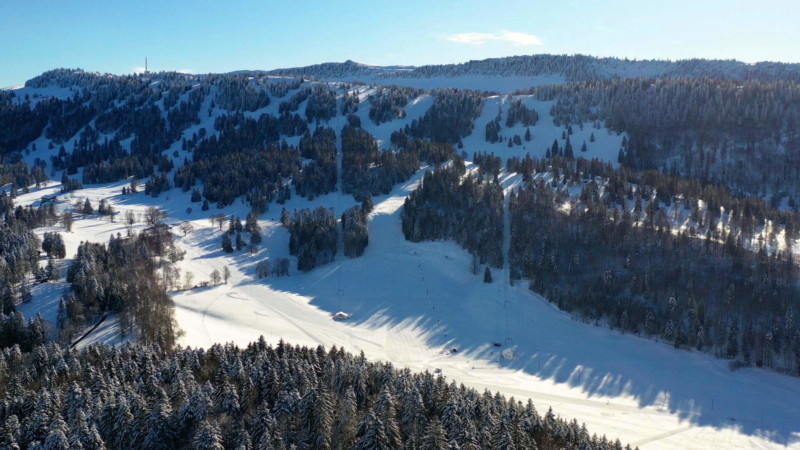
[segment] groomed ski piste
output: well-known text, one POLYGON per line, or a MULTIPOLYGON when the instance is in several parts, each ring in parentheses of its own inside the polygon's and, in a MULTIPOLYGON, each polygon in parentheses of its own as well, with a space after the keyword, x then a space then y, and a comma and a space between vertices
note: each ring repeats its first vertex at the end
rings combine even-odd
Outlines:
MULTIPOLYGON (((227 266, 233 272, 227 284, 173 292, 181 346, 203 347, 230 341, 243 346, 261 336, 274 345, 281 339, 292 344, 335 346, 413 370, 440 373, 448 379, 481 390, 499 391, 520 400, 532 399, 543 414, 549 406, 560 416, 585 422, 590 432, 610 436, 643 448, 800 448, 800 379, 758 369, 731 370, 728 361, 577 321, 529 290, 524 280, 511 286, 505 270, 493 269, 494 283, 484 284, 482 273, 470 273, 471 257, 454 243, 445 241, 413 243, 403 239, 400 218, 403 202, 430 168, 423 168, 411 179, 395 187, 390 194, 374 198, 375 209, 369 218, 369 244, 363 257, 348 260, 340 251, 335 260, 308 273, 296 272, 296 258, 291 258, 290 277, 255 279, 255 265, 261 260, 288 257, 288 232, 279 224, 280 211, 323 206, 334 208, 337 215, 356 203, 352 196, 333 193, 309 200, 295 196, 284 205, 272 204, 259 221, 265 238, 257 254, 221 252, 221 231, 209 222, 210 214, 245 217, 250 208, 239 200, 229 207, 203 212, 188 199, 190 195, 175 188, 154 198, 140 194, 122 196, 120 191, 127 181, 88 187, 62 196, 61 209, 87 198, 94 204, 106 198, 118 212, 143 213, 149 205, 164 209, 172 225, 188 220, 195 230, 184 237, 176 226, 177 243, 187 254, 178 264, 182 276, 191 271, 195 284, 208 280, 212 271, 227 266), (351 316, 345 321, 332 320, 340 310, 351 316)), ((549 104, 530 98, 523 100, 538 111, 542 120, 532 129, 533 141, 508 149, 505 141, 490 145, 483 140, 483 128, 506 100, 505 96, 489 97, 470 137, 464 138, 465 152, 490 151, 504 158, 529 154, 540 157, 564 128, 555 127, 548 116, 549 104)), ((97 216, 77 217, 70 233, 59 226, 40 228, 35 232, 60 231, 68 249, 62 272, 81 241, 107 242, 112 235, 128 233, 120 217, 113 223, 97 216)), ((68 286, 63 281, 34 285, 34 301, 19 308, 28 318, 39 314, 55 324, 59 297, 68 286)), ((391 132, 423 114, 432 101, 426 94, 408 103, 406 118, 377 126, 368 121, 366 101, 358 110, 366 127, 386 149, 391 132)), ((592 131, 597 139, 586 155, 614 162, 622 136, 588 125, 570 138, 577 149, 592 131)), ((115 316, 109 316, 76 346, 81 348, 94 342, 123 344, 115 316)), ((57 182, 16 198, 18 205, 36 204, 41 196, 60 192, 57 182)), ((518 175, 500 174, 507 193, 520 183, 518 175)), ((525 132, 520 124, 513 129, 503 128, 504 139, 525 132)), ((327 124, 340 131, 345 119, 339 116, 327 124)), ((185 134, 212 123, 217 111, 185 134)), ((141 221, 132 227, 135 231, 145 228, 141 221)), ((46 148, 44 137, 37 147, 46 148)), ((174 158, 178 164, 186 153, 174 158)))

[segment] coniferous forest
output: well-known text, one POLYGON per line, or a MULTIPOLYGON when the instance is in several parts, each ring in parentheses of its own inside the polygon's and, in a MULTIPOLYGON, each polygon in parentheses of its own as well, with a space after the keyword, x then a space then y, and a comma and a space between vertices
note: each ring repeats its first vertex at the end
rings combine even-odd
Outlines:
POLYGON ((401 448, 444 449, 456 445, 460 448, 623 449, 621 442, 594 435, 576 421, 556 417, 552 411, 538 411, 532 402, 524 403, 486 391, 482 393, 446 381, 443 377, 397 369, 388 363, 373 363, 338 349, 294 347, 281 341, 275 348, 260 340, 244 348, 217 344, 206 350, 178 349, 168 352, 157 345, 114 348, 97 344, 79 352, 55 345, 37 345, 31 352, 21 353, 18 346, 0 351, 0 424, 0 445, 4 448, 122 448, 141 449, 206 448, 289 448, 382 449, 401 448))

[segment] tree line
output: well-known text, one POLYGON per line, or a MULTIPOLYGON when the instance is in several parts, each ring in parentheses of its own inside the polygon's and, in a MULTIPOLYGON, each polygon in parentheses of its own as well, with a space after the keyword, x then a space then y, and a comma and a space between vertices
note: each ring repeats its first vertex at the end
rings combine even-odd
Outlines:
POLYGON ((597 436, 576 421, 557 417, 552 409, 540 412, 530 400, 523 402, 486 391, 481 393, 432 374, 397 369, 389 363, 376 363, 334 347, 329 349, 292 346, 283 342, 271 347, 262 338, 244 348, 217 344, 206 350, 178 348, 168 353, 156 345, 133 345, 116 348, 96 344, 78 352, 55 345, 38 345, 28 354, 15 347, 0 351, 0 389, 4 408, 0 409, 0 444, 3 448, 83 448, 180 449, 265 448, 354 449, 539 448, 623 449, 618 439, 597 436))

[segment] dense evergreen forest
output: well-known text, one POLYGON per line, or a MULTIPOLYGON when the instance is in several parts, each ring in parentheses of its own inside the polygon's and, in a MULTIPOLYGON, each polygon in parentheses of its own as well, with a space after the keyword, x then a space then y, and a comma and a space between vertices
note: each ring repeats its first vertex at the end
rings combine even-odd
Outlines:
POLYGON ((321 206, 313 210, 303 209, 295 212, 292 217, 284 210, 281 218, 282 224, 290 231, 289 253, 298 257, 297 269, 306 272, 318 266, 331 262, 336 255, 339 235, 335 213, 332 209, 327 209, 321 206))
POLYGON ((310 160, 294 178, 296 193, 302 197, 312 198, 335 191, 338 179, 336 140, 336 133, 332 128, 324 127, 317 127, 312 134, 306 131, 301 138, 299 146, 302 157, 310 160))
POLYGON ((412 121, 408 133, 415 137, 427 138, 433 141, 454 144, 458 143, 473 131, 474 121, 482 111, 484 100, 483 95, 477 92, 462 90, 441 90, 436 92, 433 104, 422 118, 412 121))
POLYGON ((54 345, 38 345, 28 354, 15 347, 0 351, 0 448, 94 448, 164 449, 185 448, 208 449, 294 448, 323 449, 440 449, 453 448, 623 449, 621 442, 594 435, 576 421, 559 418, 550 410, 540 413, 530 400, 526 403, 486 391, 482 393, 446 381, 443 377, 397 369, 388 363, 372 363, 338 349, 295 347, 281 342, 273 348, 261 340, 241 349, 231 345, 215 345, 206 350, 178 349, 167 353, 157 345, 114 348, 97 344, 79 352, 54 345))
MULTIPOLYGON (((528 157, 508 159, 507 170, 520 173, 525 184, 512 194, 510 208, 510 283, 524 278, 531 289, 586 321, 668 341, 677 348, 691 348, 733 360, 734 364, 772 368, 785 373, 800 374, 800 330, 795 326, 794 313, 800 307, 799 272, 792 253, 800 218, 796 213, 777 210, 758 197, 735 197, 724 185, 702 185, 698 180, 649 171, 612 168, 611 164, 557 156, 542 160, 528 157)), ((476 154, 473 159, 480 166, 468 175, 458 159, 450 166, 427 173, 418 189, 407 198, 402 215, 403 231, 408 240, 453 239, 474 255, 473 271, 478 274, 479 263, 502 266, 502 193, 494 180, 504 164, 494 155, 476 154)))
POLYGON ((371 106, 369 113, 369 118, 377 125, 398 118, 404 118, 406 115, 404 108, 410 100, 421 95, 424 91, 407 88, 400 88, 396 87, 386 88, 381 87, 375 93, 370 95, 368 99, 371 106))
POLYGON ((601 58, 578 54, 568 55, 534 54, 476 60, 455 64, 428 65, 415 67, 385 67, 361 64, 350 60, 340 63, 327 63, 288 69, 277 69, 267 73, 274 75, 330 80, 349 79, 377 80, 399 78, 403 79, 450 78, 479 75, 484 76, 557 76, 569 82, 590 81, 629 77, 634 73, 646 73, 659 78, 684 78, 711 77, 743 81, 755 79, 769 80, 778 79, 800 80, 800 64, 794 63, 761 62, 753 64, 732 60, 689 59, 676 61, 631 59, 609 57, 601 58))
POLYGON ((402 228, 406 239, 416 242, 427 240, 452 239, 461 245, 483 263, 498 267, 502 266, 503 262, 502 248, 503 218, 502 206, 503 198, 502 188, 493 177, 465 175, 466 170, 463 160, 456 158, 452 165, 438 168, 432 172, 426 173, 419 188, 406 199, 402 215, 402 228))
POLYGON ((778 250, 795 239, 798 215, 774 210, 759 199, 731 197, 726 189, 714 185, 701 189, 696 181, 650 172, 642 173, 595 162, 559 158, 546 161, 532 159, 509 161, 508 166, 521 171, 528 182, 511 197, 511 279, 525 278, 532 289, 563 308, 589 321, 606 324, 622 330, 665 340, 678 347, 693 348, 750 365, 771 367, 789 373, 800 374, 800 330, 795 326, 793 314, 800 306, 800 291, 797 286, 798 268, 790 250, 778 250), (776 236, 783 226, 784 243, 776 236), (707 208, 701 211, 697 205, 705 203, 707 208))
POLYGON ((627 145, 620 151, 619 162, 633 168, 650 169, 697 178, 700 182, 722 184, 737 192, 769 197, 777 206, 785 196, 796 206, 800 175, 800 82, 796 80, 755 80, 739 81, 713 78, 677 78, 641 79, 618 79, 600 82, 545 86, 528 90, 540 99, 556 101, 551 111, 555 122, 562 125, 601 121, 611 129, 628 134, 627 145))
POLYGON ((396 151, 390 150, 380 151, 373 136, 364 129, 347 124, 342 131, 342 147, 343 151, 342 168, 342 188, 345 193, 352 193, 356 200, 363 201, 369 194, 374 196, 388 194, 393 186, 398 183, 406 180, 418 170, 420 166, 419 153, 405 148, 396 151))

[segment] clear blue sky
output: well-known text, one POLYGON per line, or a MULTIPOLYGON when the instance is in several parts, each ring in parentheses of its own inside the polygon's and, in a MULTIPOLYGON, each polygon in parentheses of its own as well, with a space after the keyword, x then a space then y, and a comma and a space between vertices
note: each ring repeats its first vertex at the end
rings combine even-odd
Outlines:
POLYGON ((178 0, 103 0, 1 0, 0 5, 0 87, 19 83, 55 67, 80 67, 87 70, 122 74, 134 72, 148 56, 151 70, 186 70, 196 73, 287 67, 350 59, 380 65, 446 63, 519 54, 560 53, 637 58, 677 59, 694 57, 739 59, 747 62, 764 61, 800 62, 800 1, 678 0, 674 1, 624 0, 546 1, 526 0, 393 0, 389 1, 279 0, 232 1, 178 0))

